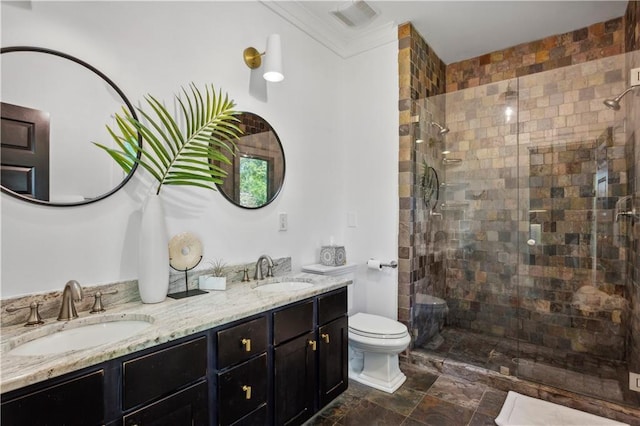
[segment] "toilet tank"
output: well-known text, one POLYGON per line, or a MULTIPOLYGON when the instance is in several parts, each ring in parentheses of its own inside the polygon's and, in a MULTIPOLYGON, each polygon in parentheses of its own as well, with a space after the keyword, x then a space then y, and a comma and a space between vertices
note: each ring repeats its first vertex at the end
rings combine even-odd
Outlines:
POLYGON ((338 277, 350 280, 354 283, 347 286, 347 294, 348 298, 347 302, 348 314, 352 314, 354 309, 354 287, 356 280, 356 276, 357 264, 349 264, 338 266, 329 266, 318 264, 302 266, 302 272, 311 273, 320 275, 338 277))

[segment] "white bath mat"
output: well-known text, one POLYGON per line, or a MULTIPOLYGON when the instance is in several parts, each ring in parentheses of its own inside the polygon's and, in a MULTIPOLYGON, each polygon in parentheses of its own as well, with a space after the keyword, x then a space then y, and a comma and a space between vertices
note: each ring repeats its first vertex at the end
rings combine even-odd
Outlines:
POLYGON ((549 402, 529 397, 515 392, 509 391, 501 411, 495 421, 498 426, 616 426, 630 426, 626 424, 549 402))

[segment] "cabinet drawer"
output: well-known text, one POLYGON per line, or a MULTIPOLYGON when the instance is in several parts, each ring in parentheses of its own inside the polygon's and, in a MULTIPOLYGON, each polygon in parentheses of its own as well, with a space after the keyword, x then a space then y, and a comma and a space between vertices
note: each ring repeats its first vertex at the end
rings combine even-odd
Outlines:
POLYGON ((313 316, 313 301, 311 300, 300 304, 286 308, 273 314, 274 324, 273 322, 274 332, 274 344, 277 345, 312 330, 314 325, 313 316))
POLYGON ((203 426, 208 425, 209 421, 208 414, 208 389, 207 382, 205 381, 199 383, 156 402, 124 417, 124 426, 145 425, 177 425, 203 426))
POLYGON ((338 291, 338 292, 318 297, 318 321, 319 325, 323 325, 345 315, 347 312, 347 291, 346 287, 338 291))
POLYGON ((206 375, 207 365, 207 341, 205 336, 128 361, 123 363, 123 410, 129 409, 151 400, 165 395, 179 388, 187 385, 206 375))
POLYGON ((268 342, 267 323, 267 318, 265 316, 237 325, 228 329, 217 332, 218 362, 218 369, 222 369, 234 364, 242 362, 253 356, 266 351, 268 342))
POLYGON ((218 373, 218 420, 219 424, 226 425, 232 424, 247 414, 255 410, 262 405, 266 403, 267 395, 267 358, 266 353, 262 355, 246 362, 223 373, 218 373))
POLYGON ((17 426, 56 425, 81 426, 100 425, 104 423, 104 370, 94 372, 5 402, 4 394, 1 409, 1 424, 17 426))
POLYGON ((262 426, 270 424, 268 420, 268 412, 267 405, 265 402, 261 407, 231 425, 234 426, 262 426))

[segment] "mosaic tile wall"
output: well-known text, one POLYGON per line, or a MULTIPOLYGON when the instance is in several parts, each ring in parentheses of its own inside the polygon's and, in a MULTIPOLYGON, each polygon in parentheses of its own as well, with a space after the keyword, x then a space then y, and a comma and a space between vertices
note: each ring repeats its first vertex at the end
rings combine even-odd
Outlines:
MULTIPOLYGON (((398 277, 399 285, 398 318, 412 330, 418 330, 412 324, 412 315, 416 292, 416 285, 423 285, 427 277, 443 276, 444 270, 442 263, 436 258, 436 254, 428 250, 432 246, 430 236, 435 234, 431 229, 431 222, 420 197, 417 184, 420 178, 423 156, 430 152, 427 142, 421 147, 414 143, 420 131, 424 139, 434 135, 434 130, 427 121, 427 114, 420 114, 428 106, 416 104, 415 100, 427 98, 444 92, 445 72, 445 65, 410 23, 398 27, 399 50, 398 54, 400 127, 399 132, 399 254, 399 264, 398 277), (416 123, 416 117, 422 122, 416 123)), ((444 104, 432 101, 428 107, 431 118, 443 120, 444 104)))
POLYGON ((623 325, 629 312, 625 290, 624 262, 628 255, 627 223, 614 223, 615 204, 619 197, 628 193, 628 169, 624 133, 614 112, 605 108, 601 100, 621 92, 625 85, 625 54, 516 79, 463 90, 447 95, 447 124, 451 129, 447 142, 448 157, 463 160, 447 165, 446 182, 459 185, 446 193, 447 200, 442 212, 450 230, 447 263, 447 298, 450 324, 497 336, 519 337, 525 341, 564 351, 586 352, 615 359, 624 359, 627 330, 623 325), (532 247, 525 244, 528 239, 536 240, 532 247))
MULTIPOLYGON (((457 166, 440 164, 439 151, 411 144, 416 137, 416 129, 424 133, 424 123, 411 123, 412 116, 440 117, 445 109, 445 96, 430 98, 431 104, 416 99, 444 92, 441 80, 432 78, 445 69, 447 93, 492 82, 499 84, 496 89, 479 87, 480 95, 464 93, 476 108, 454 114, 470 121, 484 120, 482 124, 487 125, 489 118, 480 116, 487 107, 484 90, 498 90, 494 95, 512 90, 509 84, 512 78, 584 62, 589 70, 589 61, 636 49, 640 46, 640 1, 630 1, 624 20, 619 18, 569 33, 553 36, 447 66, 443 64, 410 24, 399 26, 400 122, 400 158, 399 303, 399 318, 412 329, 414 335, 419 341, 418 321, 421 294, 441 295, 445 274, 454 275, 462 273, 466 279, 486 283, 492 275, 500 277, 502 284, 489 283, 494 292, 473 298, 473 289, 457 289, 466 296, 459 302, 469 310, 479 311, 487 299, 500 301, 492 311, 490 333, 497 335, 507 335, 519 325, 513 311, 515 283, 505 277, 514 277, 514 265, 521 260, 507 233, 522 226, 513 216, 514 203, 513 192, 504 185, 516 185, 517 162, 531 161, 516 157, 517 129, 512 123, 499 124, 492 118, 493 127, 487 127, 488 146, 475 146, 489 175, 489 190, 504 194, 503 198, 491 201, 499 208, 487 214, 487 218, 510 223, 475 231, 462 210, 469 189, 448 179, 450 186, 440 195, 450 198, 442 212, 446 219, 456 218, 456 228, 446 246, 441 243, 445 221, 438 223, 420 207, 419 184, 421 161, 425 156, 433 163, 452 171, 457 166), (475 234, 481 239, 498 235, 498 242, 504 245, 486 251, 497 259, 491 271, 469 272, 468 263, 481 261, 464 242, 465 234, 475 234), (449 258, 456 252, 461 265, 457 272, 445 268, 443 246, 449 258), (432 68, 419 65, 420 59, 427 59, 432 68), (497 137, 504 137, 504 146, 496 146, 497 137), (435 75, 421 69, 439 70, 435 75), (497 148, 501 155, 491 158, 497 148)), ((610 85, 627 73, 610 69, 611 73, 579 77, 581 84, 592 84, 566 93, 567 103, 559 103, 560 95, 541 100, 521 121, 541 120, 533 130, 530 126, 528 137, 539 138, 574 127, 575 132, 588 133, 592 144, 600 135, 597 128, 590 128, 589 124, 605 119, 589 109, 600 102, 589 97, 602 97, 613 91, 599 86, 599 81, 610 85), (553 130, 555 125, 564 130, 553 130)), ((640 371, 640 308, 633 311, 628 336, 635 336, 634 344, 627 343, 627 347, 635 356, 640 371)), ((456 137, 453 131, 446 137, 448 142, 458 138, 462 147, 473 142, 459 138, 469 137, 468 132, 456 137)), ((636 234, 629 257, 638 259, 640 248, 636 234)), ((637 308, 640 295, 636 280, 634 289, 636 299, 631 304, 637 308)), ((472 200, 485 197, 482 190, 468 194, 472 200)), ((630 261, 629 266, 639 277, 638 262, 630 261)), ((447 112, 457 111, 446 95, 447 112)), ((557 90, 565 90, 568 83, 564 82, 557 90)), ((533 318, 540 317, 540 312, 533 312, 533 318)), ((548 93, 552 86, 541 88, 548 93)), ((566 345, 566 340, 561 340, 559 346, 566 345)))
POLYGON ((629 52, 640 49, 640 1, 629 1, 625 15, 625 51, 629 52))
POLYGON ((623 18, 622 17, 599 23, 567 33, 552 36, 539 40, 521 44, 502 50, 448 65, 446 72, 446 83, 447 93, 462 89, 478 86, 571 65, 583 63, 599 58, 621 54, 625 52, 625 30, 623 18))

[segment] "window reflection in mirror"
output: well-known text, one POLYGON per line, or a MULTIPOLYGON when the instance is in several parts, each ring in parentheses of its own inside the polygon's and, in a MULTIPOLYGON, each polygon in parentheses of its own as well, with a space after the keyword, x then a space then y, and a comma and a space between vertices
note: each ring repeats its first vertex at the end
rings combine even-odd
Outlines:
POLYGON ((283 184, 285 172, 285 160, 282 146, 278 137, 271 125, 261 117, 253 113, 243 112, 238 117, 240 121, 239 126, 244 133, 236 142, 238 149, 236 156, 231 159, 232 165, 224 165, 216 164, 226 170, 228 174, 223 184, 217 186, 223 195, 234 204, 240 207, 250 209, 260 208, 272 202, 278 194, 283 184))

